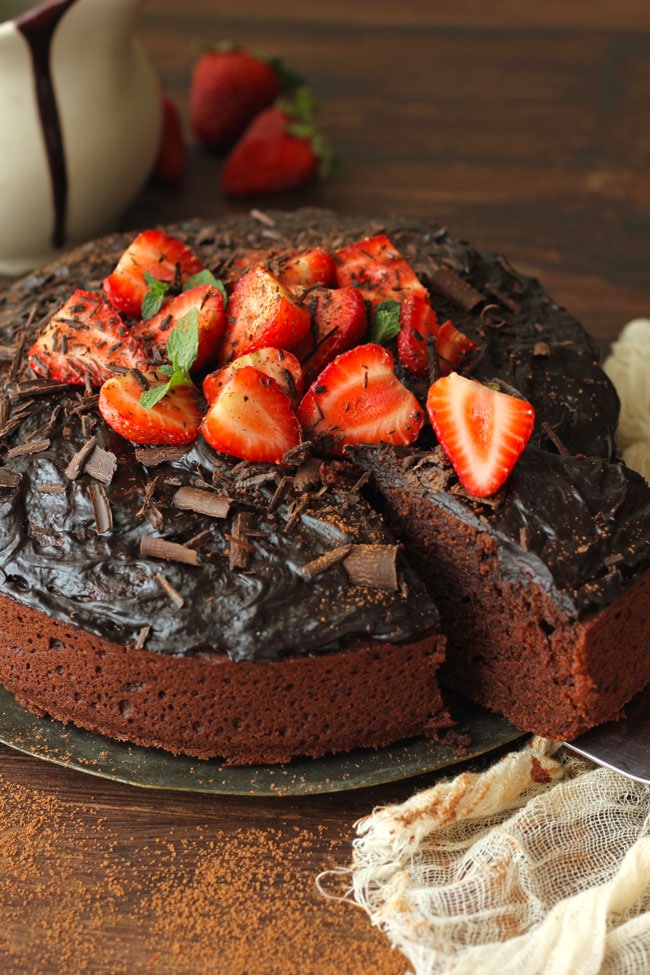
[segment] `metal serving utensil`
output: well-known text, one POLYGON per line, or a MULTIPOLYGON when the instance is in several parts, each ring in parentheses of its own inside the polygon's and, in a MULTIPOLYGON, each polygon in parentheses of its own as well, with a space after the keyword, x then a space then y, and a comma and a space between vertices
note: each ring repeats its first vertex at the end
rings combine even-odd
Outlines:
POLYGON ((624 775, 644 783, 650 783, 650 684, 625 707, 626 716, 620 720, 604 724, 589 731, 570 742, 565 742, 565 747, 577 754, 598 764, 620 772, 624 775))

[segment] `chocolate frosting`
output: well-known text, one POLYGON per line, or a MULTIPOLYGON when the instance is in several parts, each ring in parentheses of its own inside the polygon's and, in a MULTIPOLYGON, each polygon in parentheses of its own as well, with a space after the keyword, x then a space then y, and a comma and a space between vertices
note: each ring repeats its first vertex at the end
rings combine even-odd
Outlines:
MULTIPOLYGON (((0 487, 0 573, 2 591, 27 604, 119 642, 135 641, 144 627, 151 626, 146 647, 172 655, 215 650, 248 660, 330 651, 370 638, 398 642, 435 630, 439 617, 429 597, 400 552, 398 589, 391 591, 351 585, 341 561, 311 579, 300 567, 342 544, 392 544, 382 522, 337 465, 324 469, 325 478, 311 492, 296 488, 295 471, 228 463, 200 441, 179 460, 167 460, 150 469, 137 460, 133 446, 110 432, 98 417, 92 398, 70 389, 31 398, 18 383, 30 380, 23 360, 6 355, 5 424, 0 432, 5 469, 20 475, 20 482, 0 487), (112 481, 94 490, 109 504, 103 515, 113 527, 103 532, 88 488, 95 480, 83 471, 71 479, 64 471, 91 434, 117 461, 112 481), (206 490, 227 495, 234 501, 226 522, 173 507, 175 491, 198 483, 206 490), (140 554, 143 533, 183 545, 206 532, 196 565, 164 561, 140 554), (251 512, 254 530, 245 541, 251 555, 245 569, 229 568, 233 514, 251 512), (47 439, 51 442, 34 453, 15 454, 11 447, 47 439), (289 491, 279 505, 271 502, 285 474, 289 491), (24 416, 11 423, 27 401, 24 416)), ((375 471, 378 482, 404 483, 496 535, 505 572, 544 584, 569 614, 576 615, 615 599, 638 567, 647 563, 650 514, 647 486, 617 462, 613 443, 619 405, 613 387, 598 366, 595 346, 574 319, 550 299, 536 281, 514 271, 505 260, 484 255, 435 226, 344 220, 329 212, 300 210, 285 214, 227 218, 212 226, 193 221, 171 227, 219 277, 241 250, 253 247, 296 248, 322 243, 334 249, 363 235, 386 231, 428 285, 439 318, 447 317, 478 341, 478 353, 466 362, 467 372, 511 385, 534 403, 538 420, 532 444, 495 502, 486 505, 464 498, 454 485, 453 472, 440 452, 414 451, 406 461, 396 451, 361 451, 357 460, 375 471)), ((97 290, 134 234, 118 234, 79 248, 65 258, 24 278, 0 297, 0 325, 6 345, 16 347, 63 303, 75 287, 97 290)), ((422 384, 404 376, 418 395, 424 395, 422 384)))

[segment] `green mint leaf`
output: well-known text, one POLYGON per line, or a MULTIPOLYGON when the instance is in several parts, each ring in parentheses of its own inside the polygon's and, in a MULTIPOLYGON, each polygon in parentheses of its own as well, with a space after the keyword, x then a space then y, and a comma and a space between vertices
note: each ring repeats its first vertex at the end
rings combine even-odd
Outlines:
POLYGON ((204 284, 210 285, 221 291, 224 301, 224 307, 227 307, 228 297, 227 292, 224 284, 221 280, 216 278, 210 270, 205 269, 189 277, 184 285, 183 290, 187 290, 194 287, 204 284))
POLYGON ((181 372, 188 376, 191 367, 197 358, 199 333, 197 309, 190 309, 176 324, 171 331, 167 343, 167 354, 174 368, 174 373, 181 372))
POLYGON ((170 384, 169 382, 153 386, 143 392, 140 397, 140 404, 147 409, 152 409, 168 392, 170 384))
POLYGON ((173 375, 174 369, 172 365, 167 363, 158 367, 158 372, 164 375, 169 377, 173 375))
POLYGON ((150 318, 158 312, 162 306, 165 297, 170 286, 169 283, 161 281, 148 272, 144 272, 144 282, 148 285, 148 289, 142 301, 141 312, 143 318, 150 318))
POLYGON ((377 305, 372 314, 370 332, 368 341, 376 344, 385 345, 398 335, 400 328, 400 306, 398 302, 388 298, 377 305))

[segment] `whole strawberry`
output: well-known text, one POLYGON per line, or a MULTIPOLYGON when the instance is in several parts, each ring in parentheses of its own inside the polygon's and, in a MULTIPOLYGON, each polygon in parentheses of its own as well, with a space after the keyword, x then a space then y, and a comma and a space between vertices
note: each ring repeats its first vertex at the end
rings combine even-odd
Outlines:
POLYGON ((325 176, 334 157, 315 123, 315 103, 307 88, 298 88, 291 99, 282 99, 256 116, 226 158, 221 173, 221 188, 230 196, 243 197, 296 188, 308 182, 317 172, 325 176))
POLYGON ((196 64, 191 78, 189 109, 191 129, 198 142, 209 149, 224 150, 232 146, 254 116, 275 101, 281 91, 281 77, 276 67, 242 48, 229 45, 224 45, 204 54, 196 64))

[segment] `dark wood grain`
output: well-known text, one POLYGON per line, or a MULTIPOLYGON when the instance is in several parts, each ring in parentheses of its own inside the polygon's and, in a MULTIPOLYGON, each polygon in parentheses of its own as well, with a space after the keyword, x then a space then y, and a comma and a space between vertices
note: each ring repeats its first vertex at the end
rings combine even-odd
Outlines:
MULTIPOLYGON (((366 0, 312 4, 264 0, 150 0, 140 15, 141 34, 166 90, 177 100, 186 121, 189 78, 200 47, 227 37, 282 57, 308 78, 322 105, 322 125, 342 157, 337 178, 293 193, 252 201, 257 206, 323 205, 348 214, 435 216, 458 235, 508 255, 514 263, 540 277, 557 300, 568 306, 603 343, 611 341, 628 319, 650 313, 650 6, 643 0, 531 4, 513 0, 386 3, 366 0)), ((0 967, 11 975, 153 973, 168 975, 213 971, 230 975, 401 973, 406 963, 357 909, 322 898, 313 883, 320 870, 349 862, 355 821, 378 804, 402 800, 430 778, 336 795, 298 799, 217 798, 146 791, 95 779, 0 748, 1 845, 5 882, 0 885, 0 967), (260 926, 246 920, 242 888, 248 882, 255 911, 266 893, 270 916, 260 926), (220 863, 233 869, 231 886, 214 872, 212 885, 199 882, 202 868, 220 863), (183 890, 190 913, 174 916, 183 890), (304 954, 304 924, 312 931, 311 948, 304 954), (338 967, 341 944, 348 950, 344 968, 338 967), (258 880, 250 863, 261 857, 258 880), (238 950, 249 939, 248 961, 238 950), (288 923, 280 924, 283 902, 288 923)), ((121 219, 125 229, 194 216, 213 217, 250 206, 225 200, 218 187, 219 160, 190 143, 187 180, 178 190, 148 185, 121 219)))

